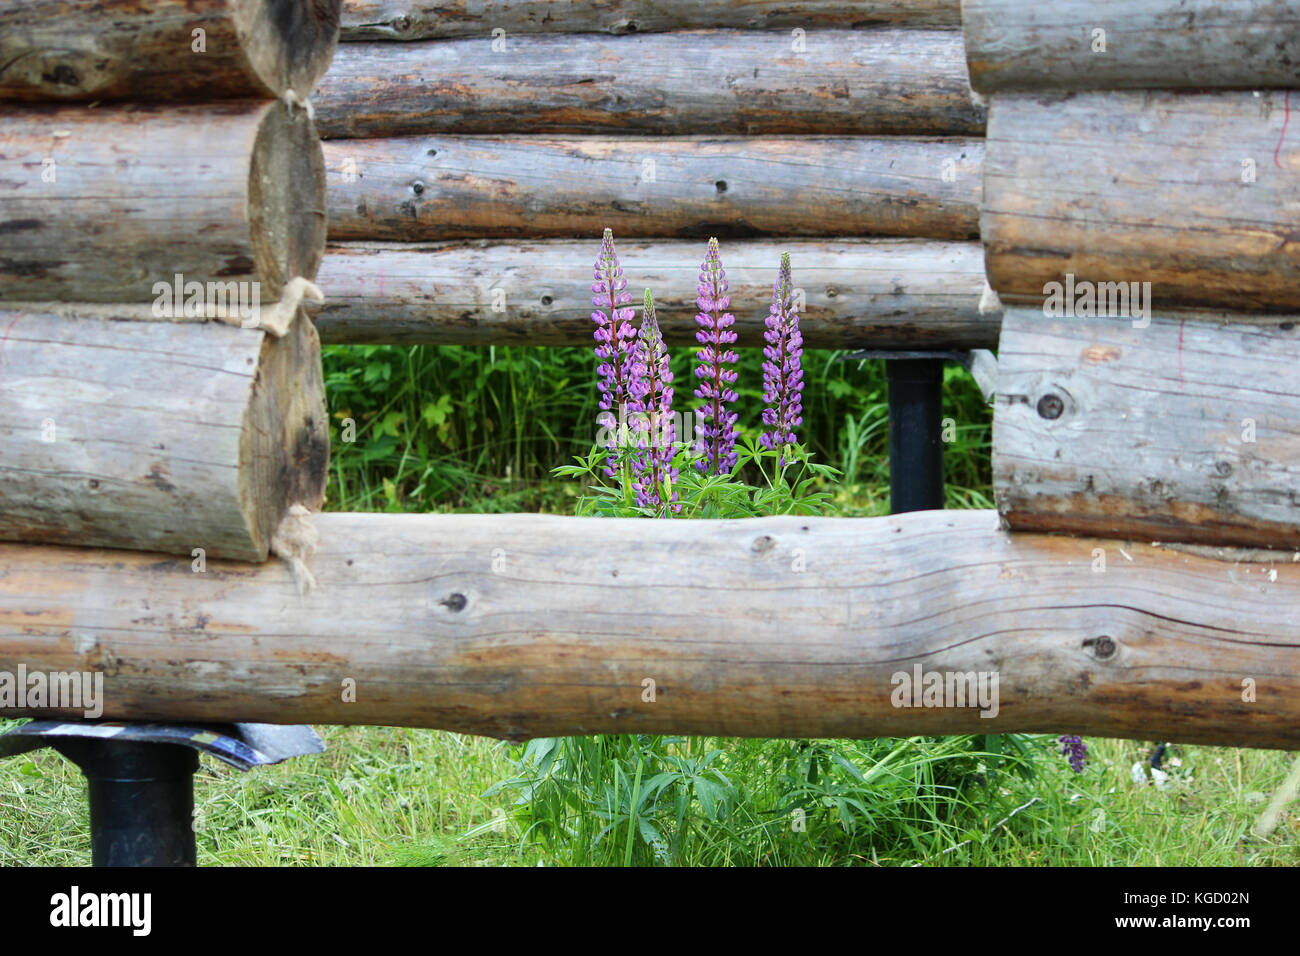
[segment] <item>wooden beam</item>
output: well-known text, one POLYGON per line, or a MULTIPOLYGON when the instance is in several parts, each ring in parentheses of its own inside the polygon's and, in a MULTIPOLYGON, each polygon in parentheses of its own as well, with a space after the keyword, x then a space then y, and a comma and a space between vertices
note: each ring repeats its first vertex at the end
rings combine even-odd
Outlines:
POLYGON ((816 31, 796 50, 794 38, 782 32, 707 31, 610 37, 594 34, 505 36, 503 49, 493 50, 493 37, 403 44, 342 43, 314 101, 322 135, 329 138, 394 136, 433 133, 602 133, 673 135, 845 134, 983 135, 984 111, 971 100, 961 36, 954 31, 876 29, 816 31))
POLYGON ((435 0, 344 0, 342 36, 343 41, 442 39, 456 37, 490 37, 496 28, 508 34, 592 32, 622 34, 722 28, 786 30, 888 26, 960 28, 961 20, 960 0, 802 0, 797 5, 761 0, 728 0, 704 4, 694 0, 486 0, 482 2, 435 0))
POLYGON ((1142 318, 1045 318, 1041 309, 1008 309, 1002 329, 993 452, 995 494, 1000 511, 1013 529, 1300 550, 1300 502, 1296 498, 1300 467, 1300 390, 1295 371, 1300 362, 1300 337, 1295 318, 1166 313, 1142 318))
POLYGON ((309 118, 299 109, 291 117, 284 103, 236 101, 201 105, 26 108, 0 114, 0 301, 151 302, 155 282, 170 283, 178 272, 188 281, 260 281, 262 302, 278 300, 283 283, 294 276, 314 277, 325 243, 325 176, 319 143, 309 118))
POLYGON ((1047 283, 1067 280, 1150 282, 1156 306, 1225 308, 1237 311, 1300 311, 1300 207, 1294 185, 1300 172, 1300 137, 1285 135, 1287 109, 1283 93, 1103 92, 1057 95, 1000 95, 992 98, 985 164, 984 202, 981 223, 990 282, 1005 302, 1041 303, 1047 283))
POLYGON ((862 519, 778 518, 722 521, 580 518, 550 516, 326 514, 316 518, 321 547, 308 562, 319 588, 300 598, 287 565, 216 563, 195 574, 188 559, 40 546, 0 546, 0 670, 103 672, 105 718, 424 726, 507 738, 615 732, 821 737, 1042 731, 1293 749, 1300 745, 1300 564, 1238 564, 1133 543, 1000 533, 992 511, 961 511, 862 519), (922 674, 998 679, 997 706, 919 706, 901 690, 918 669, 922 674), (1104 574, 1093 572, 1096 548, 1110 555, 1104 574))
POLYGON ((292 503, 317 508, 323 501, 329 443, 318 337, 301 313, 284 338, 220 323, 114 321, 110 319, 0 310, 0 445, 0 539, 165 551, 186 556, 199 547, 209 556, 265 561, 270 536, 292 503))
POLYGON ((406 241, 476 238, 582 237, 591 233, 593 221, 627 237, 850 235, 907 236, 952 239, 977 238, 984 145, 980 139, 913 140, 898 137, 756 138, 737 139, 598 137, 555 139, 534 136, 482 138, 443 136, 334 141, 323 145, 329 188, 329 238, 406 241))
POLYGON ((0 0, 0 100, 166 100, 280 97, 288 89, 307 97, 327 68, 338 37, 340 0, 313 0, 309 3, 269 0, 0 0))
POLYGON ((979 92, 1168 88, 1292 88, 1300 86, 1300 2, 1292 0, 1143 0, 1103 3, 1090 0, 962 0, 962 19, 972 86, 979 92))
MULTIPOLYGON (((318 279, 328 298, 316 324, 326 343, 592 345, 591 281, 598 240, 552 240, 515 244, 472 242, 420 245, 359 243, 331 246, 318 279)), ((980 314, 978 307, 985 276, 979 244, 907 240, 724 242, 721 252, 741 345, 760 347, 781 252, 790 251, 796 287, 803 289, 805 304, 800 317, 803 340, 809 348, 901 347, 946 349, 996 347, 1001 316, 980 314)), ((695 344, 696 287, 705 241, 618 241, 620 257, 632 290, 654 289, 660 327, 670 344, 695 344)))

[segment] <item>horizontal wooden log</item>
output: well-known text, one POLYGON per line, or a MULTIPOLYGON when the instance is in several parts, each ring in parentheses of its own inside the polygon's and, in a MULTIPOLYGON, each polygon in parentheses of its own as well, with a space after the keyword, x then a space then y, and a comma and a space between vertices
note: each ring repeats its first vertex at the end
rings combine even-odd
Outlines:
POLYGON ((498 53, 491 38, 409 43, 342 43, 314 101, 322 135, 329 138, 394 136, 433 133, 574 133, 607 132, 677 135, 833 134, 982 135, 985 113, 971 98, 960 34, 953 30, 819 30, 802 41, 780 32, 704 31, 607 37, 595 34, 508 36, 498 53))
MULTIPOLYGON (((426 245, 346 244, 331 247, 318 278, 329 297, 316 322, 326 343, 591 345, 591 280, 599 242, 551 240, 524 244, 452 243, 426 245)), ((790 251, 795 285, 804 291, 805 305, 800 318, 804 343, 811 348, 879 347, 975 348, 996 346, 1001 316, 978 313, 984 278, 979 244, 898 240, 725 242, 721 251, 741 346, 760 346, 782 251, 790 251)), ((704 241, 620 241, 617 246, 631 290, 654 289, 658 321, 669 344, 695 344, 696 288, 704 241)))
POLYGON ((1293 749, 1300 745, 1300 565, 1244 565, 1134 544, 1121 559, 1112 541, 1000 533, 993 511, 929 512, 870 519, 779 518, 723 521, 668 521, 543 516, 326 514, 316 518, 321 547, 308 562, 319 588, 301 598, 285 565, 211 564, 197 575, 186 559, 34 546, 0 547, 0 669, 102 673, 105 718, 424 726, 505 738, 619 732, 818 737, 1042 731, 1293 749), (912 697, 903 688, 919 672, 921 686, 938 674, 946 690, 958 674, 984 681, 985 701, 912 697), (1113 555, 1105 574, 1091 573, 1095 547, 1113 555))
POLYGON ((1169 88, 1297 88, 1300 84, 1300 0, 1128 0, 1099 3, 1095 0, 962 0, 962 18, 972 87, 979 92, 1169 88))
POLYGON ((896 137, 669 139, 587 137, 553 139, 535 136, 482 138, 441 136, 328 142, 323 146, 329 183, 329 238, 407 241, 479 238, 581 237, 590 234, 595 221, 627 237, 883 235, 954 239, 977 238, 982 176, 983 141, 976 139, 913 140, 896 137))
POLYGON ((1300 388, 1295 371, 1300 362, 1300 336, 1294 317, 1254 318, 1246 316, 1161 313, 1149 318, 1046 318, 1041 309, 1008 309, 1001 334, 993 452, 995 494, 999 509, 1012 529, 1068 532, 1156 540, 1300 550, 1300 388))
POLYGON ((0 0, 0 100, 164 100, 279 97, 290 88, 303 97, 311 92, 327 68, 338 38, 340 0, 297 2, 271 0, 0 0))
POLYGON ((322 156, 313 125, 302 110, 289 111, 284 103, 243 100, 201 105, 29 108, 0 113, 0 300, 49 300, 140 303, 155 299, 154 283, 171 281, 178 272, 190 281, 260 281, 262 302, 278 299, 283 283, 294 276, 313 277, 323 254, 325 235, 325 180, 322 156))
POLYGON ((493 30, 502 29, 508 34, 593 32, 621 34, 716 28, 765 29, 861 28, 866 26, 961 27, 960 0, 802 0, 798 5, 767 0, 729 0, 705 4, 694 0, 454 0, 344 0, 341 38, 345 41, 437 39, 492 36, 493 30))
POLYGON ((317 508, 323 500, 329 447, 318 336, 301 314, 284 338, 220 323, 136 322, 0 309, 0 539, 141 549, 186 555, 201 547, 207 556, 257 561, 267 558, 269 538, 291 503, 317 508))
POLYGON ((1300 311, 1300 208, 1294 184, 1300 171, 1300 138, 1288 126, 1286 100, 1282 93, 1103 92, 1044 96, 1001 95, 992 98, 985 164, 984 201, 981 223, 990 282, 1006 302, 1041 303, 1048 282, 1063 282, 1067 275, 1094 282, 1149 281, 1156 306, 1225 308, 1237 311, 1300 311))

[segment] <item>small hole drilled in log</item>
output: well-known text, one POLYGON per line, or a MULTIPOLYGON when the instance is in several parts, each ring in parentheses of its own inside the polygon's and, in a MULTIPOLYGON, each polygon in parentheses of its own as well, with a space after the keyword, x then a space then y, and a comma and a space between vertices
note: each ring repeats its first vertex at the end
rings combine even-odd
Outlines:
POLYGON ((453 612, 458 612, 464 609, 467 604, 467 599, 462 593, 453 593, 439 603, 449 608, 453 612))
POLYGON ((1037 412, 1042 418, 1051 420, 1059 418, 1064 410, 1064 403, 1060 396, 1052 393, 1048 393, 1041 397, 1037 404, 1037 412))
POLYGON ((728 188, 726 181, 720 180, 715 183, 715 187, 716 191, 720 194, 726 192, 728 188))
POLYGON ((1117 651, 1117 643, 1109 636, 1104 635, 1094 638, 1083 640, 1083 647, 1090 648, 1095 658, 1099 660, 1105 660, 1114 656, 1117 651))
POLYGON ((94 490, 98 489, 100 484, 98 480, 94 479, 90 479, 88 482, 89 489, 94 490))
POLYGON ((540 301, 543 306, 548 306, 552 305, 553 301, 552 296, 548 295, 543 295, 540 301))
POLYGON ((421 195, 425 190, 425 186, 422 182, 417 180, 411 185, 412 192, 417 196, 421 195))
POLYGON ((427 155, 430 157, 434 157, 438 155, 438 151, 436 148, 432 148, 427 151, 427 155))
POLYGON ((838 295, 838 291, 835 287, 827 288, 825 293, 827 298, 835 299, 838 295))

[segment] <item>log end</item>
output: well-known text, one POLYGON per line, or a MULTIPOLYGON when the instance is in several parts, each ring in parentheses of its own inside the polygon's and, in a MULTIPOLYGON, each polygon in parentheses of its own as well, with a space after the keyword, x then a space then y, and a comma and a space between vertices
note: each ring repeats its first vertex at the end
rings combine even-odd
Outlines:
POLYGON ((271 536, 290 507, 296 503, 317 511, 324 502, 329 456, 329 439, 319 337, 310 319, 300 310, 285 337, 264 334, 258 367, 241 432, 240 447, 240 507, 249 526, 249 534, 259 550, 261 561, 267 558, 271 536))
POLYGON ((324 254, 326 234, 326 188, 324 158, 315 126, 304 110, 291 108, 283 103, 268 104, 260 123, 249 168, 248 197, 251 236, 256 272, 263 284, 262 301, 278 299, 285 283, 297 276, 314 280, 324 254))
POLYGON ((278 98, 291 89, 304 99, 313 91, 330 65, 338 41, 342 0, 240 0, 235 6, 235 25, 242 46, 253 70, 266 88, 278 98))

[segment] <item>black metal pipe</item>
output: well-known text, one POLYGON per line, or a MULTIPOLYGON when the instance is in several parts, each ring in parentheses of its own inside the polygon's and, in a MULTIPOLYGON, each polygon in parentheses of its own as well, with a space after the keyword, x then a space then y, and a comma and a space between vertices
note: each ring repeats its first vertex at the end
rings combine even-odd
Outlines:
POLYGON ((897 513, 944 508, 943 445, 941 434, 943 359, 909 359, 886 359, 886 368, 889 391, 889 433, 891 512, 897 513))
POLYGON ((200 763, 196 751, 181 745, 107 739, 67 738, 56 743, 58 751, 78 765, 87 779, 92 847, 92 866, 196 866, 196 845, 193 824, 193 775, 200 763))

